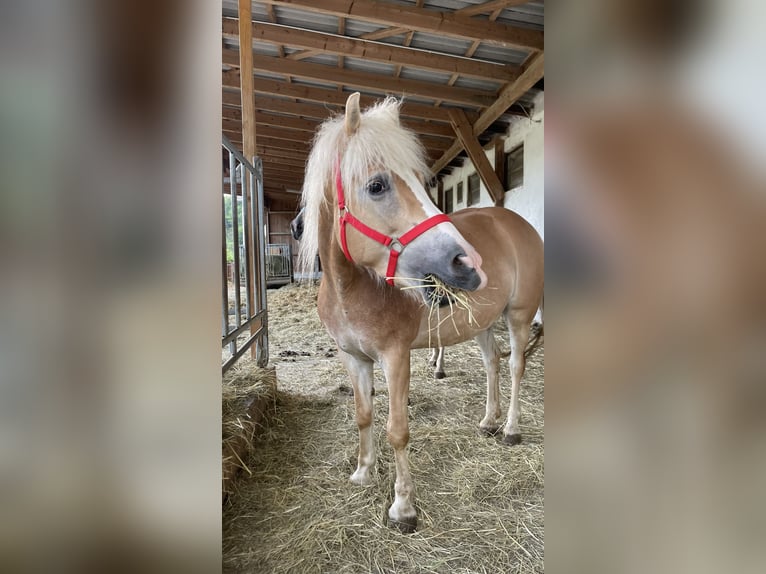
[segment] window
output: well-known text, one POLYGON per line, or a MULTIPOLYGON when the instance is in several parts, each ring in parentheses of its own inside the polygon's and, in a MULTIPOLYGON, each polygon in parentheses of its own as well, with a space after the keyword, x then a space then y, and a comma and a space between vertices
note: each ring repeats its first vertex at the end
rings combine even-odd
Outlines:
POLYGON ((506 161, 505 172, 505 180, 504 184, 506 190, 510 190, 522 185, 523 185, 523 155, 523 144, 506 154, 505 161, 506 161))
POLYGON ((451 188, 445 191, 445 208, 444 213, 451 213, 453 210, 453 189, 451 188))
POLYGON ((470 206, 479 204, 481 200, 480 187, 480 181, 478 173, 472 173, 468 178, 468 197, 467 206, 470 206))
POLYGON ((457 196, 456 203, 462 203, 463 201, 463 183, 462 181, 457 184, 457 196))

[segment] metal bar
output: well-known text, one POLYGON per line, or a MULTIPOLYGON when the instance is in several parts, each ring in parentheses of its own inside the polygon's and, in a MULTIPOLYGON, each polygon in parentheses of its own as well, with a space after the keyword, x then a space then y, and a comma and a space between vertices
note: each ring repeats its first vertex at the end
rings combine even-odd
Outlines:
MULTIPOLYGON (((222 243, 222 337, 226 337, 228 330, 228 272, 228 267, 226 243, 226 227, 225 222, 226 218, 225 199, 225 194, 222 193, 221 217, 222 243)), ((225 188, 225 183, 223 187, 225 188)))
POLYGON ((242 175, 241 179, 243 204, 242 207, 244 230, 245 257, 244 265, 246 289, 246 318, 250 319, 252 312, 251 289, 250 271, 251 269, 251 246, 248 240, 252 233, 252 220, 247 216, 248 212, 248 196, 251 192, 250 184, 251 180, 249 170, 247 173, 248 177, 245 177, 245 167, 242 163, 242 175))
POLYGON ((227 150, 231 154, 241 163, 245 164, 247 170, 255 172, 255 168, 252 163, 243 156, 236 148, 226 136, 222 136, 222 141, 223 145, 227 150))
MULTIPOLYGON (((263 178, 262 163, 259 159, 253 158, 257 179, 258 203, 258 234, 260 247, 258 251, 259 259, 259 265, 260 287, 259 292, 261 299, 261 309, 266 312, 265 324, 268 326, 267 302, 267 293, 266 274, 264 256, 265 251, 264 246, 267 240, 264 234, 265 230, 263 221, 264 207, 263 178)), ((265 366, 268 362, 268 330, 266 327, 257 349, 258 361, 259 366, 265 366)))
POLYGON ((264 325, 243 344, 241 348, 228 359, 227 359, 222 368, 222 372, 225 373, 250 347, 256 339, 267 334, 266 325, 264 325))
MULTIPOLYGON (((239 249, 239 220, 238 199, 236 185, 236 171, 234 155, 230 153, 231 204, 234 260, 234 278, 233 278, 235 290, 235 324, 238 328, 241 324, 240 264, 239 249)), ((240 179, 243 179, 242 174, 240 174, 240 179)))
POLYGON ((224 345, 236 339, 252 325, 259 322, 262 324, 264 323, 265 315, 265 311, 262 311, 250 319, 244 322, 241 326, 230 332, 223 338, 223 345, 224 345))

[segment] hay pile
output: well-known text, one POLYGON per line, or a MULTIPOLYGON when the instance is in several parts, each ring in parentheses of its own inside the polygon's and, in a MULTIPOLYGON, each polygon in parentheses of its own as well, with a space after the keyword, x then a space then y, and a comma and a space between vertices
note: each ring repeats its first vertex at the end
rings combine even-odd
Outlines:
MULTIPOLYGON (((387 391, 382 375, 376 367, 375 424, 378 458, 375 484, 367 487, 354 486, 347 480, 355 467, 358 441, 352 398, 338 389, 348 382, 333 343, 319 323, 315 308, 316 287, 291 286, 270 292, 270 354, 280 381, 276 410, 246 463, 253 475, 240 481, 238 491, 224 507, 224 570, 230 572, 323 572, 342 573, 395 572, 482 573, 543 572, 543 384, 542 349, 529 359, 521 396, 523 445, 510 448, 475 432, 485 405, 485 378, 479 349, 473 341, 447 349, 445 379, 437 381, 427 363, 428 351, 413 351, 410 418, 410 459, 416 490, 419 524, 416 534, 404 535, 386 525, 386 510, 392 500, 395 471, 392 452, 386 441, 387 391)), ((503 408, 507 409, 510 383, 507 364, 501 369, 503 408)), ((507 337, 503 334, 500 345, 507 349, 507 337)))
POLYGON ((236 490, 236 478, 240 471, 246 471, 248 475, 252 474, 245 460, 253 450, 253 443, 257 432, 262 428, 268 411, 273 409, 274 399, 276 391, 276 373, 274 368, 260 369, 249 358, 242 357, 225 375, 222 382, 222 488, 224 500, 236 490))

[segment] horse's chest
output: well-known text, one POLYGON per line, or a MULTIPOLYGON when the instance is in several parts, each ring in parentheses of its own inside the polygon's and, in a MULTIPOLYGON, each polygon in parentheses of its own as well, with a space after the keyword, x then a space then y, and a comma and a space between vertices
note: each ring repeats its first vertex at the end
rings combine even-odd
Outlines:
POLYGON ((359 301, 319 297, 318 308, 320 319, 341 350, 352 354, 360 352, 373 358, 379 351, 393 344, 398 345, 403 338, 414 338, 415 332, 410 328, 402 328, 402 322, 396 320, 395 313, 391 310, 386 311, 384 307, 364 306, 359 305, 359 301))

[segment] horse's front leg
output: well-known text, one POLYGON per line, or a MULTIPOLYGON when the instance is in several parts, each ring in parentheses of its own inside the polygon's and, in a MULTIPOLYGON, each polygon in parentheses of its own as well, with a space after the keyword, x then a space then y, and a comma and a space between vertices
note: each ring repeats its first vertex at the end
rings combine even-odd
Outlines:
POLYGON ((415 531, 417 524, 417 515, 414 504, 415 497, 413 480, 411 476, 406 448, 409 440, 408 407, 408 400, 410 376, 410 352, 407 348, 394 350, 383 356, 381 362, 387 381, 389 392, 389 415, 387 425, 387 437, 394 451, 396 468, 395 499, 388 512, 391 524, 399 528, 402 532, 409 533, 415 531))
POLYGON ((357 426, 359 431, 359 448, 357 468, 350 478, 351 482, 360 485, 366 485, 372 483, 372 477, 371 473, 374 468, 376 460, 376 455, 373 437, 373 404, 372 400, 373 380, 373 362, 365 357, 360 357, 340 351, 339 355, 349 374, 354 393, 357 426))

